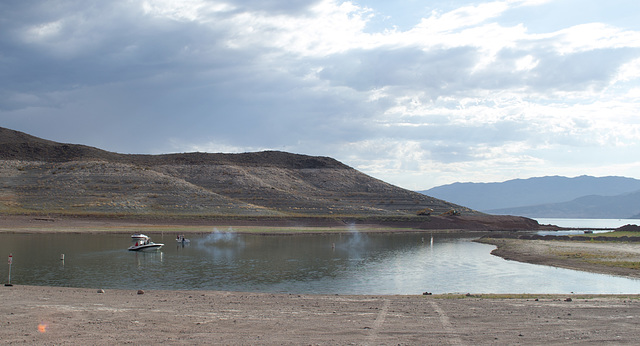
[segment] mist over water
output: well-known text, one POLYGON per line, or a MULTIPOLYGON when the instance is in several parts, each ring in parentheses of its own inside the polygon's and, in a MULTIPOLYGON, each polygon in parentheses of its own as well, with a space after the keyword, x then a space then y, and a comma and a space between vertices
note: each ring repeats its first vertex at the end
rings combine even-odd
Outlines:
POLYGON ((244 242, 240 236, 232 230, 234 229, 230 227, 227 231, 221 231, 216 228, 214 228, 213 232, 207 235, 203 238, 196 239, 196 244, 200 246, 228 246, 232 245, 237 246, 244 246, 244 242))
POLYGON ((230 263, 236 259, 245 246, 244 240, 237 233, 233 233, 233 229, 229 227, 228 231, 221 231, 215 227, 213 232, 201 238, 196 238, 192 241, 195 248, 217 263, 230 263))
POLYGON ((348 227, 348 233, 336 243, 336 249, 344 250, 348 250, 355 251, 364 250, 370 243, 369 239, 367 235, 358 231, 356 224, 350 224, 348 227))

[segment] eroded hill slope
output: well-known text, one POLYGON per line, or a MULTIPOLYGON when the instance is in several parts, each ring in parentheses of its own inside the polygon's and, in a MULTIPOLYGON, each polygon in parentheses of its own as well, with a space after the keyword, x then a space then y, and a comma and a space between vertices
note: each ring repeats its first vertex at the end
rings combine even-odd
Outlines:
POLYGON ((391 185, 366 175, 331 158, 306 156, 275 151, 237 154, 219 154, 197 153, 154 155, 129 155, 113 153, 86 146, 53 142, 0 127, 0 212, 12 213, 117 214, 148 215, 258 216, 334 215, 341 216, 412 215, 423 208, 432 208, 435 214, 455 209, 465 215, 475 215, 479 213, 460 206, 391 185))

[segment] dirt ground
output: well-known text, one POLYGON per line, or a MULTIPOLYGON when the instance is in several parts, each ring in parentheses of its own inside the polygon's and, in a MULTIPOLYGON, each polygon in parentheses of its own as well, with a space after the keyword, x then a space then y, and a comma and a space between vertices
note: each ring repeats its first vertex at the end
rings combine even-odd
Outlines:
POLYGON ((621 297, 607 296, 583 297, 549 296, 512 298, 463 296, 371 296, 302 295, 193 291, 147 291, 139 295, 137 291, 106 290, 104 294, 92 289, 20 286, 0 288, 0 339, 2 344, 92 345, 131 344, 156 344, 185 345, 200 344, 335 345, 393 345, 564 344, 636 344, 640 336, 640 296, 621 297))

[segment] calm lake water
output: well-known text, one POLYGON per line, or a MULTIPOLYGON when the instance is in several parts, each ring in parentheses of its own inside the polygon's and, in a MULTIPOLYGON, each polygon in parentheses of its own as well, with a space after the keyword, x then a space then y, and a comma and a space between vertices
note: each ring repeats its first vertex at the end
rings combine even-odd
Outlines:
POLYGON ((580 219, 558 218, 535 218, 541 224, 550 224, 562 227, 581 228, 589 229, 592 228, 609 228, 614 229, 629 224, 640 224, 640 219, 580 219))
MULTIPOLYGON (((166 244, 161 251, 148 254, 126 251, 131 242, 128 234, 0 234, 0 253, 13 255, 12 284, 84 287, 90 288, 219 290, 300 293, 351 294, 419 294, 426 291, 436 293, 571 293, 640 293, 640 280, 588 273, 509 261, 490 255, 493 246, 471 242, 472 238, 425 234, 363 234, 355 232, 344 235, 307 235, 273 236, 242 235, 212 230, 212 234, 188 236, 192 243, 184 247, 176 243, 175 234, 155 235, 152 240, 166 244), (65 261, 60 260, 60 254, 65 254, 65 261)), ((5 263, 0 269, 2 282, 6 282, 9 266, 5 263)))

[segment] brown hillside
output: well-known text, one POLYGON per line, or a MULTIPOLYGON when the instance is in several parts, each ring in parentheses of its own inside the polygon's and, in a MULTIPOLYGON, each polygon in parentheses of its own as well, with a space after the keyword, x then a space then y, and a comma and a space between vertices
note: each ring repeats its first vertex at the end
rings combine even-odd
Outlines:
POLYGON ((86 146, 53 142, 0 127, 0 212, 7 214, 20 213, 102 214, 157 215, 240 216, 390 216, 415 216, 420 209, 431 208, 437 214, 454 209, 465 215, 480 215, 475 211, 382 182, 328 157, 316 157, 273 151, 237 154, 192 153, 157 155, 128 155, 114 153, 86 146))

